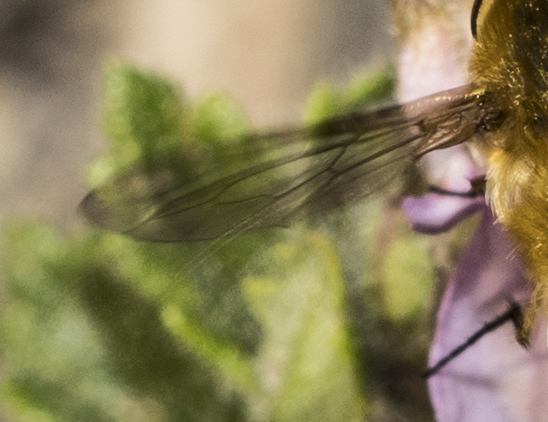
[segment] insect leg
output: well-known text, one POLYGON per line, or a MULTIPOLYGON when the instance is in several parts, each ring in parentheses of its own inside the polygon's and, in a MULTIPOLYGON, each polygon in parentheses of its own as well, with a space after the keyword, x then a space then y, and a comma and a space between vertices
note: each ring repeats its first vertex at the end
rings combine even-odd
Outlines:
POLYGON ((518 331, 521 327, 522 315, 521 307, 517 302, 510 300, 510 308, 503 314, 491 321, 487 323, 463 343, 448 354, 434 365, 426 370, 423 375, 426 379, 434 375, 438 372, 446 365, 475 343, 485 335, 501 326, 511 320, 518 331))

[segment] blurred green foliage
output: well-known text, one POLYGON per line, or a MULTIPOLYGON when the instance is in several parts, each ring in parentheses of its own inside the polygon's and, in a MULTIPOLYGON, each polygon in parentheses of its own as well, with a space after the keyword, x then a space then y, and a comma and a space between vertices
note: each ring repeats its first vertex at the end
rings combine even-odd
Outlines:
MULTIPOLYGON (((429 341, 430 296, 432 277, 425 238, 409 233, 405 222, 392 206, 376 199, 330 215, 321 221, 303 222, 294 227, 241 235, 229 241, 187 244, 151 244, 93 230, 69 236, 44 223, 13 221, 4 226, 2 252, 3 285, 0 330, 3 411, 12 421, 224 421, 428 421, 431 417, 422 373, 429 341)), ((159 162, 193 173, 205 158, 222 161, 228 149, 235 151, 249 129, 244 114, 227 96, 212 92, 191 105, 171 82, 117 62, 105 72, 104 121, 111 151, 91 164, 88 170, 89 186, 100 185, 131 166, 159 162)), ((335 113, 344 113, 389 97, 395 84, 391 71, 357 79, 340 92, 322 82, 312 94, 305 114, 307 122, 318 121, 335 113)))

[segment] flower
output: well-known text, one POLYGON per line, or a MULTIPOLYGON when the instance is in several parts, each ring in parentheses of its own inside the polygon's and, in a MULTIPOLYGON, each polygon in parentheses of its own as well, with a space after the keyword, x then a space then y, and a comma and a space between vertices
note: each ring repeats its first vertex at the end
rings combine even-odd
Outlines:
MULTIPOLYGON (((522 264, 514 252, 514 244, 485 203, 483 198, 469 198, 432 193, 419 198, 406 198, 403 209, 412 227, 418 231, 431 234, 446 231, 473 213, 482 212, 481 221, 474 236, 461 255, 456 271, 453 275, 444 294, 438 314, 434 340, 430 350, 429 365, 433 365, 463 343, 487 323, 495 319, 510 308, 509 300, 526 305, 532 291, 522 264)), ((528 350, 515 341, 515 330, 510 322, 487 334, 427 380, 437 420, 441 422, 466 421, 539 421, 548 419, 548 348, 546 342, 546 320, 539 320, 528 350)), ((458 2, 448 1, 435 5, 420 1, 399 1, 395 5, 396 17, 402 43, 399 67, 400 101, 407 101, 466 83, 466 64, 461 58, 472 42, 466 14, 458 2)), ((425 164, 431 184, 448 191, 463 192, 470 190, 470 180, 484 173, 481 162, 477 163, 462 145, 427 155, 425 164)))

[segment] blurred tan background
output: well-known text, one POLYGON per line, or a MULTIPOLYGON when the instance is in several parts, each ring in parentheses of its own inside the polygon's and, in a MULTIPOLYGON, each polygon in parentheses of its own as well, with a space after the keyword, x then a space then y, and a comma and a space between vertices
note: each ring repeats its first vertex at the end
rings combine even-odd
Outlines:
POLYGON ((225 89, 239 101, 257 125, 286 124, 299 121, 304 100, 317 79, 326 79, 341 85, 360 70, 385 66, 394 56, 387 0, 293 0, 289 2, 270 0, 117 0, 1 0, 0 9, 0 219, 10 216, 29 218, 38 217, 73 226, 79 219, 74 210, 84 193, 83 172, 85 166, 104 146, 99 122, 101 69, 103 63, 113 57, 120 57, 134 62, 145 69, 156 70, 178 81, 191 98, 208 89, 225 89))

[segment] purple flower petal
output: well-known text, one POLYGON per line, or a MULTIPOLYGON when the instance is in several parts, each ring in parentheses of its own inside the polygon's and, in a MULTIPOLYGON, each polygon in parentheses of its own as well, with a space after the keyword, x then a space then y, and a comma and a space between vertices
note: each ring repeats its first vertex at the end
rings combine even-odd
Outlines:
POLYGON ((423 233, 430 234, 436 234, 449 230, 458 223, 472 214, 485 207, 485 201, 483 197, 473 199, 454 196, 443 195, 432 193, 419 198, 417 197, 409 197, 404 200, 402 207, 407 218, 410 222, 413 230, 423 233))
MULTIPOLYGON (((520 422, 548 420, 548 349, 546 343, 546 321, 539 321, 529 349, 522 348, 515 339, 515 329, 510 322, 485 336, 429 379, 429 389, 437 420, 441 422, 456 422, 513 421, 520 422)), ((514 246, 501 226, 495 223, 490 210, 485 209, 481 224, 474 237, 461 256, 458 267, 446 291, 439 311, 437 327, 429 358, 431 366, 464 342, 487 322, 491 321, 509 309, 509 298, 525 305, 530 295, 531 289, 525 277, 521 262, 513 256, 514 246)))

